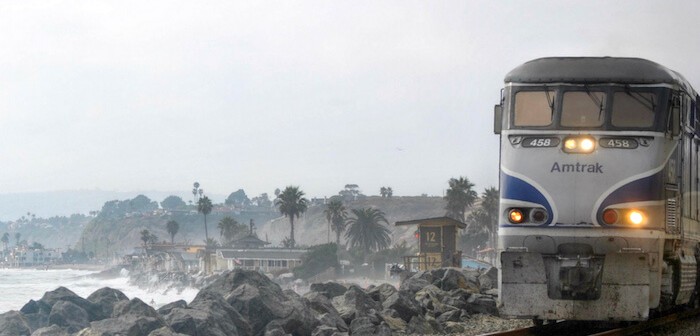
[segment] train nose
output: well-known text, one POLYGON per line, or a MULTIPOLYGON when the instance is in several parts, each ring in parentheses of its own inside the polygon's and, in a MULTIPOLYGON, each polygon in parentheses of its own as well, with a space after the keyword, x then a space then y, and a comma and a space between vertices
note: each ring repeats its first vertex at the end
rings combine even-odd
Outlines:
POLYGON ((590 266, 584 266, 579 264, 579 265, 572 267, 561 267, 559 277, 560 291, 559 295, 563 298, 569 297, 573 299, 595 299, 598 297, 599 287, 596 280, 600 271, 590 266))

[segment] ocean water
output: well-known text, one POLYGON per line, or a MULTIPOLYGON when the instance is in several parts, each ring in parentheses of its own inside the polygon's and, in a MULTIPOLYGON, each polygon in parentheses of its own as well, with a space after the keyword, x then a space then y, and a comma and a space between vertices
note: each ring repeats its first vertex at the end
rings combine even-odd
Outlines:
POLYGON ((70 269, 54 270, 4 269, 0 269, 0 313, 21 309, 30 299, 39 300, 45 292, 53 290, 60 286, 66 287, 83 298, 87 298, 90 294, 102 287, 109 287, 120 290, 130 299, 136 297, 156 308, 179 299, 183 299, 189 303, 196 296, 198 289, 188 288, 178 293, 175 289, 168 290, 168 284, 161 284, 153 283, 151 289, 142 289, 128 284, 127 272, 123 270, 121 276, 113 279, 100 279, 89 276, 97 272, 70 269))

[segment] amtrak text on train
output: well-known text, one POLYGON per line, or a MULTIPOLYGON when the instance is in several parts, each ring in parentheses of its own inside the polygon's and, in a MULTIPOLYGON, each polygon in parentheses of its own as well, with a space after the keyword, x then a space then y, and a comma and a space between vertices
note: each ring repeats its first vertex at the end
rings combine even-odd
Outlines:
POLYGON ((590 164, 583 164, 579 163, 571 164, 559 164, 558 162, 554 162, 549 172, 572 173, 598 173, 603 174, 603 167, 600 163, 590 164))

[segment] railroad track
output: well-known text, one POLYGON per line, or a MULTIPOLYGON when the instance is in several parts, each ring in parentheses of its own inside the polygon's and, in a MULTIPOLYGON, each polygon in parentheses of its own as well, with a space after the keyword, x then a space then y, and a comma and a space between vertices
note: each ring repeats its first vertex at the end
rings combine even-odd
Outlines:
POLYGON ((646 321, 631 324, 598 322, 563 321, 545 325, 484 334, 480 336, 547 336, 556 335, 579 336, 622 336, 635 335, 674 322, 692 317, 696 317, 700 315, 700 309, 692 309, 673 313, 646 321))

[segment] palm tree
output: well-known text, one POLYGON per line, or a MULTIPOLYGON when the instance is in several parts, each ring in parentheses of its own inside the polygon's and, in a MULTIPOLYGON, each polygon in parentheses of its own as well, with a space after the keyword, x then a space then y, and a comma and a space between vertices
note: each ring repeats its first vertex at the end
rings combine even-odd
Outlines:
POLYGON ((233 240, 238 233, 241 232, 241 228, 238 222, 234 219, 228 216, 226 216, 218 222, 218 227, 220 231, 220 235, 222 239, 222 245, 226 246, 230 245, 233 240))
POLYGON ((275 205, 279 207, 280 213, 289 218, 291 228, 290 241, 290 246, 292 249, 295 245, 294 234, 294 221, 295 217, 298 218, 308 209, 308 200, 302 196, 304 196, 304 192, 300 190, 298 186, 287 186, 278 196, 278 197, 275 201, 275 205))
POLYGON ((179 230, 179 223, 173 220, 171 220, 166 223, 166 228, 167 232, 171 235, 171 244, 174 244, 174 237, 177 233, 179 230))
POLYGON ((329 226, 328 236, 330 232, 331 227, 336 234, 336 245, 339 245, 339 242, 341 234, 345 229, 345 221, 347 216, 347 212, 341 200, 337 199, 333 199, 327 204, 327 208, 323 211, 327 219, 329 226))
POLYGON ((484 190, 481 196, 481 207, 488 217, 488 227, 487 229, 490 234, 490 244, 492 248, 496 247, 498 224, 498 213, 499 209, 500 195, 499 190, 494 187, 489 187, 484 190))
POLYGON ((150 230, 145 229, 140 232, 141 236, 141 240, 143 241, 144 250, 146 254, 147 256, 148 254, 147 246, 151 239, 151 235, 149 231, 150 230))
POLYGON ((481 196, 481 203, 479 208, 471 212, 467 218, 467 222, 472 229, 469 231, 476 232, 484 232, 488 234, 488 238, 489 246, 494 249, 492 253, 492 258, 495 260, 498 224, 499 196, 499 191, 494 187, 490 187, 485 189, 481 196))
POLYGON ((0 239, 4 246, 4 250, 6 250, 8 249, 9 241, 9 234, 6 232, 5 232, 0 239))
POLYGON ((16 241, 16 245, 19 246, 20 239, 21 237, 21 233, 17 232, 15 234, 16 241))
MULTIPOLYGON (((209 238, 204 241, 207 247, 216 248, 220 246, 219 242, 215 239, 209 238)), ((205 262, 206 263, 208 264, 210 262, 210 258, 207 258, 205 262)), ((208 265, 204 265, 207 270, 208 273, 209 266, 208 265)))
POLYGON ((448 202, 445 208, 447 211, 446 215, 460 221, 465 222, 465 213, 467 208, 471 207, 479 195, 472 188, 475 186, 465 177, 460 177, 459 179, 451 178, 448 183, 450 187, 446 192, 446 196, 443 198, 448 202))
POLYGON ((364 251, 377 251, 385 249, 389 247, 391 242, 390 231, 387 227, 381 224, 381 222, 388 223, 384 213, 378 209, 370 208, 364 208, 360 209, 352 209, 355 218, 350 217, 346 220, 349 227, 345 235, 348 240, 349 247, 358 247, 364 251))
POLYGON ((197 195, 199 190, 200 185, 199 182, 194 182, 193 187, 192 194, 193 192, 193 198, 196 202, 197 199, 197 195))
POLYGON ((203 197, 198 200, 198 212, 203 214, 204 216, 205 241, 205 242, 209 241, 206 217, 212 211, 213 207, 213 205, 210 199, 206 196, 203 197))

